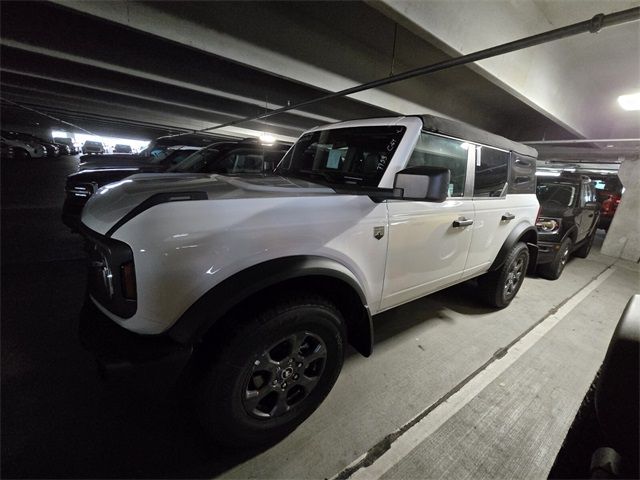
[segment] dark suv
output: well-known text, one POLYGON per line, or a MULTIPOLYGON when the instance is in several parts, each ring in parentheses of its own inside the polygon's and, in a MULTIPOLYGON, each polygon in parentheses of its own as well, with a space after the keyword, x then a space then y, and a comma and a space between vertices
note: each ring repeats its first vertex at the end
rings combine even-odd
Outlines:
POLYGON ((559 278, 571 254, 585 259, 588 255, 594 238, 599 216, 599 206, 596 199, 595 189, 589 177, 580 174, 564 172, 557 176, 538 176, 536 193, 540 204, 540 210, 537 221, 539 254, 538 259, 538 272, 540 276, 553 280, 559 278))
POLYGON ((242 174, 271 172, 290 145, 277 143, 271 146, 263 145, 255 139, 246 139, 240 142, 236 141, 214 143, 205 148, 186 146, 167 147, 156 156, 139 157, 123 161, 121 166, 114 165, 110 168, 101 168, 87 169, 68 176, 65 190, 66 196, 63 208, 62 221, 74 231, 79 223, 82 210, 91 196, 102 186, 122 180, 132 175, 142 173, 201 173, 242 174))

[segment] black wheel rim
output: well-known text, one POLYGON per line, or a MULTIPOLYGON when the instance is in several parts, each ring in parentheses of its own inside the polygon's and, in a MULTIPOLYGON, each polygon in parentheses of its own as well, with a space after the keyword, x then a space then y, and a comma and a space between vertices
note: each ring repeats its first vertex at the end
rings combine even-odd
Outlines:
POLYGON ((520 255, 510 264, 504 286, 504 297, 508 299, 514 296, 523 278, 525 271, 525 255, 520 255))
POLYGON ((569 245, 568 245, 562 250, 561 255, 558 264, 558 274, 562 272, 569 258, 569 245))
POLYGON ((285 337, 273 344, 255 357, 251 365, 247 367, 248 372, 242 393, 242 403, 245 409, 250 415, 262 419, 268 419, 282 416, 305 400, 318 384, 324 372, 327 359, 327 348, 321 337, 308 331, 301 331, 285 337))

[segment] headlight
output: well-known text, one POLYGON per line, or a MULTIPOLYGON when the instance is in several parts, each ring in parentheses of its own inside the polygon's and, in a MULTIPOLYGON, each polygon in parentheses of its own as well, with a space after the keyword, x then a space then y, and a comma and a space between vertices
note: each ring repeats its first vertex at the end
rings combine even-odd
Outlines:
POLYGON ((558 231, 560 227, 561 222, 559 219, 555 219, 539 218, 536 223, 536 226, 539 231, 545 233, 554 233, 558 231))

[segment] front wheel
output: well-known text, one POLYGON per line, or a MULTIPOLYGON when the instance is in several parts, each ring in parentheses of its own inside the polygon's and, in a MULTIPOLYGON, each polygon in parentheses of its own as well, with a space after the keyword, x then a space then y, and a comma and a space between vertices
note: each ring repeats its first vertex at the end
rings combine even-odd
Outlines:
POLYGON ((215 354, 199 386, 198 401, 198 412, 204 426, 216 443, 239 447, 267 445, 284 438, 317 409, 332 388, 342 367, 346 334, 342 316, 335 306, 321 297, 300 296, 277 303, 238 325, 229 324, 229 338, 223 339, 214 346, 215 354))
POLYGON ((518 242, 511 250, 508 254, 502 266, 497 270, 489 272, 478 278, 478 282, 484 299, 489 305, 500 308, 508 306, 516 295, 522 284, 527 271, 530 256, 528 248, 524 242, 518 242))
POLYGON ((549 263, 543 264, 538 267, 538 274, 542 277, 551 280, 555 280, 560 277, 570 257, 572 246, 572 240, 569 238, 565 238, 562 242, 553 260, 549 263))

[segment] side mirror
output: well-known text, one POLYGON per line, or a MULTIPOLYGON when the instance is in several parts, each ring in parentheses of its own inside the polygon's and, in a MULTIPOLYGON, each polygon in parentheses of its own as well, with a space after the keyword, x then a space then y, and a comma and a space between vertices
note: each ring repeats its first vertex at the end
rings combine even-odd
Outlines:
POLYGON ((450 170, 443 167, 419 166, 415 167, 410 167, 400 171, 396 174, 394 184, 394 189, 402 189, 402 199, 407 200, 437 202, 439 203, 445 201, 447 197, 450 179, 450 170))
POLYGON ((596 202, 586 202, 584 208, 587 209, 597 210, 599 207, 598 203, 596 202))

